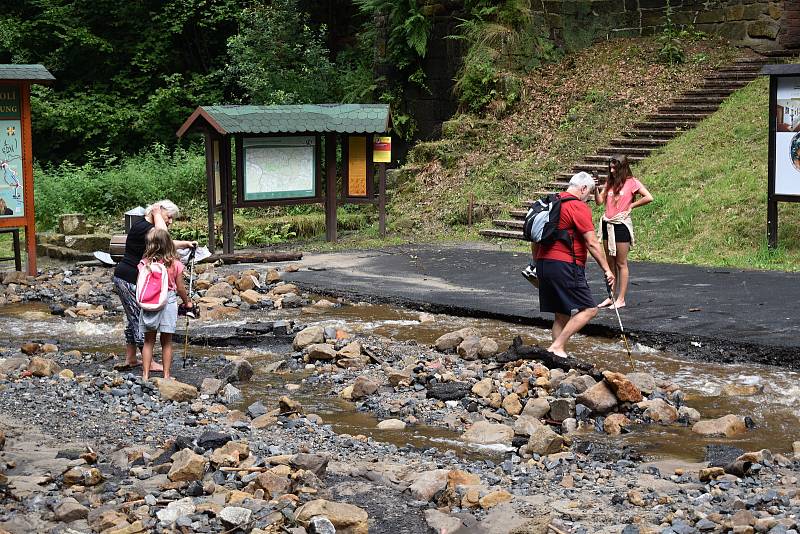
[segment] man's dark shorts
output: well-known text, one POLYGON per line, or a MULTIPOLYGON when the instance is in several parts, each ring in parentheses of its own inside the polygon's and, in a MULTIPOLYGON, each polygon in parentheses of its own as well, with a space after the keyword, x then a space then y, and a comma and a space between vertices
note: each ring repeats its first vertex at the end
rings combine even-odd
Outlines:
POLYGON ((537 275, 539 279, 540 312, 559 313, 569 315, 573 315, 584 309, 597 307, 585 277, 585 269, 577 264, 554 260, 541 260, 537 260, 537 275))

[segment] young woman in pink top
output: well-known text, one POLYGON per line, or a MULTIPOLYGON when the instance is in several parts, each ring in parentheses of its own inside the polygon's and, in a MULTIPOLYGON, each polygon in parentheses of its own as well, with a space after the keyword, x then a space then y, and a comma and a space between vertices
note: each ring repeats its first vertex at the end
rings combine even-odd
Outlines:
MULTIPOLYGON (((625 299, 629 282, 628 253, 634 242, 633 226, 630 214, 633 209, 652 202, 653 197, 644 185, 632 176, 627 157, 623 155, 614 155, 609 162, 608 177, 604 186, 595 190, 595 200, 598 205, 605 205, 605 211, 601 223, 601 233, 608 263, 617 280, 617 290, 616 307, 620 308, 626 306, 625 299)), ((597 307, 608 307, 614 302, 608 297, 597 307)))

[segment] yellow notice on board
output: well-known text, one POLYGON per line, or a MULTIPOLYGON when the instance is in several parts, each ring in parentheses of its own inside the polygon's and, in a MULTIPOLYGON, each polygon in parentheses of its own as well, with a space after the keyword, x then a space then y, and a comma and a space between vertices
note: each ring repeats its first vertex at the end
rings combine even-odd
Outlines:
POLYGON ((349 136, 348 153, 348 192, 349 196, 358 197, 363 197, 367 196, 367 173, 366 150, 366 137, 362 136, 349 136))
POLYGON ((385 137, 375 137, 373 145, 373 162, 378 163, 391 163, 391 139, 390 135, 385 137))

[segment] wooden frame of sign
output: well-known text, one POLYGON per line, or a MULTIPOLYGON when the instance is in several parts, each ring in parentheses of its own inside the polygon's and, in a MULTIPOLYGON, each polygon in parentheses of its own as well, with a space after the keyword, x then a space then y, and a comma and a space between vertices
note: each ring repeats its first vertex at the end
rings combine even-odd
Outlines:
POLYGON ((778 127, 779 97, 779 89, 785 93, 792 93, 798 97, 790 100, 798 100, 799 114, 800 119, 800 64, 781 64, 779 65, 767 65, 762 68, 761 74, 769 75, 769 109, 768 176, 767 223, 767 239, 769 248, 776 248, 778 244, 778 202, 800 202, 800 120, 794 129, 781 123, 781 128, 778 127), (778 159, 778 150, 785 151, 788 140, 790 153, 784 158, 778 159), (795 149, 796 144, 797 148, 794 154, 790 152, 795 149))
POLYGON ((379 216, 379 232, 382 238, 386 236, 386 163, 373 163, 374 153, 373 149, 375 136, 371 134, 347 134, 342 142, 343 176, 343 194, 342 203, 357 204, 372 204, 378 206, 379 216), (366 193, 362 195, 354 195, 350 190, 350 177, 351 165, 357 162, 351 162, 350 145, 351 138, 365 138, 365 159, 366 171, 365 175, 366 185, 365 189, 366 193), (378 192, 375 191, 375 174, 376 166, 378 171, 378 192))
MULTIPOLYGON (((210 250, 215 250, 215 214, 221 212, 223 254, 233 254, 235 230, 233 215, 235 208, 280 206, 321 203, 325 205, 326 240, 334 243, 337 238, 337 203, 339 199, 337 168, 337 141, 341 138, 344 157, 342 203, 378 203, 380 218, 379 222, 381 235, 385 237, 386 163, 372 163, 372 133, 337 133, 329 126, 322 126, 317 115, 312 116, 302 130, 321 124, 320 131, 294 131, 290 129, 263 133, 263 122, 252 129, 231 131, 230 116, 225 117, 224 109, 238 106, 226 106, 205 108, 201 106, 196 109, 176 133, 179 138, 188 133, 200 131, 205 138, 208 220, 208 245, 210 250), (247 158, 246 152, 251 149, 269 150, 275 148, 302 168, 308 168, 307 150, 304 155, 294 149, 310 146, 312 142, 313 137, 313 188, 305 181, 305 186, 295 190, 257 188, 248 193, 247 158), (366 195, 352 196, 348 183, 348 144, 350 135, 366 137, 366 195), (374 182, 374 165, 378 166, 379 183, 376 197, 374 182), (218 122, 213 113, 219 113, 222 118, 218 122), (265 140, 262 146, 258 146, 257 140, 265 140), (323 136, 325 146, 323 159, 322 154, 323 136), (231 146, 232 142, 235 146, 235 157, 231 146), (305 138, 305 146, 298 138, 305 138)), ((286 108, 291 106, 261 106, 239 106, 248 108, 248 117, 262 116, 268 121, 269 111, 276 107, 288 115, 286 108)), ((390 125, 387 105, 382 112, 387 114, 384 125, 388 132, 390 125)), ((308 115, 307 105, 296 106, 299 112, 308 115)), ((322 105, 327 110, 340 105, 322 105)), ((281 128, 291 119, 282 119, 281 128)), ((336 122, 334 128, 340 126, 342 122, 336 122)))
POLYGON ((30 104, 30 83, 10 80, 0 80, 0 91, 11 90, 16 91, 18 95, 19 109, 18 118, 9 120, 18 120, 20 127, 20 140, 22 172, 22 189, 23 215, 18 217, 12 216, 0 216, 0 228, 15 228, 24 227, 27 258, 27 273, 32 276, 37 274, 36 257, 35 219, 32 154, 31 111, 30 104))

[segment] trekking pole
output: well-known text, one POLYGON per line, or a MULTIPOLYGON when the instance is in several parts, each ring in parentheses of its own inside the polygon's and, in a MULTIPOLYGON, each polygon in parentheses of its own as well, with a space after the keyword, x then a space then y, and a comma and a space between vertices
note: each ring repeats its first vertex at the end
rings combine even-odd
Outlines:
POLYGON ((613 295, 611 285, 606 282, 606 285, 609 299, 611 300, 613 308, 616 313, 617 318, 621 333, 621 335, 629 360, 633 371, 635 371, 635 365, 624 330, 619 311, 616 305, 616 301, 613 295))
MULTIPOLYGON (((192 294, 194 271, 195 257, 196 247, 192 247, 188 258, 190 265, 190 278, 188 292, 189 301, 192 301, 192 294)), ((183 367, 185 370, 187 361, 188 347, 188 341, 189 337, 188 333, 189 327, 189 311, 186 309, 185 323, 184 338, 183 367)))

